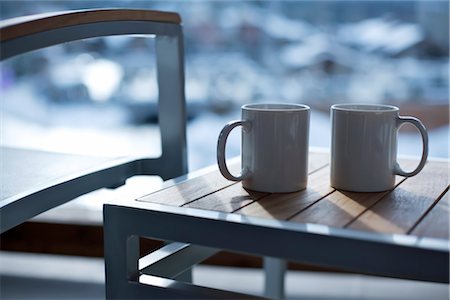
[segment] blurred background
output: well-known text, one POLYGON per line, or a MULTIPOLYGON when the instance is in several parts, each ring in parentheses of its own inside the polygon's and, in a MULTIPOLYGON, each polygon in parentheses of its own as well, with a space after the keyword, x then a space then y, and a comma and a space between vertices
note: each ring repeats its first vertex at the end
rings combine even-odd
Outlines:
MULTIPOLYGON (((215 163, 216 138, 224 124, 240 116, 240 105, 252 102, 291 102, 308 104, 313 109, 310 138, 310 146, 328 148, 330 144, 329 108, 331 104, 346 102, 398 104, 403 115, 414 115, 423 121, 430 133, 430 157, 449 157, 449 3, 444 1, 167 1, 0 1, 1 19, 31 14, 72 9, 116 7, 155 9, 178 12, 182 16, 185 41, 186 94, 188 109, 188 146, 190 171, 215 163)), ((160 152, 156 114, 158 92, 155 69, 154 40, 143 35, 99 38, 52 47, 2 62, 0 87, 2 120, 1 133, 3 144, 48 150, 114 156, 137 154, 156 155, 160 152)), ((420 155, 420 137, 414 129, 407 124, 400 132, 399 154, 420 155)), ((230 156, 239 155, 239 133, 234 133, 227 151, 230 156)))

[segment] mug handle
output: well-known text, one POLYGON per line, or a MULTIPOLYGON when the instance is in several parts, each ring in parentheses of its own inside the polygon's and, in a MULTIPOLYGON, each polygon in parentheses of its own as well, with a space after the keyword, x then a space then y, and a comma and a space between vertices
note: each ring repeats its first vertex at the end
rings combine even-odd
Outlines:
POLYGON ((217 160, 220 171, 225 178, 229 180, 236 181, 240 181, 247 178, 249 174, 247 167, 241 171, 241 175, 237 176, 237 177, 231 174, 226 164, 225 157, 225 152, 226 142, 230 132, 237 126, 242 126, 244 131, 251 129, 251 123, 248 121, 236 120, 238 121, 232 121, 225 125, 225 126, 220 133, 218 140, 217 149, 217 160))
POLYGON ((422 147, 423 145, 422 156, 420 162, 416 169, 410 172, 407 172, 401 169, 400 165, 399 165, 397 161, 395 168, 395 174, 400 175, 406 177, 410 177, 415 175, 419 173, 423 168, 426 162, 428 155, 428 135, 426 129, 420 120, 416 118, 412 117, 406 117, 398 116, 397 123, 397 129, 404 123, 409 123, 416 127, 419 131, 421 135, 422 139, 422 147))

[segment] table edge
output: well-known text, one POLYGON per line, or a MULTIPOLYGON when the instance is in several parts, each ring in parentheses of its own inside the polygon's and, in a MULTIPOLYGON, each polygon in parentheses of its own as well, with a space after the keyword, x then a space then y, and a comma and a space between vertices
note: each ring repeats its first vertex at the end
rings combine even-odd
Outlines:
POLYGON ((281 229, 301 233, 305 233, 320 236, 336 237, 360 241, 390 245, 395 246, 417 248, 441 252, 450 253, 450 245, 449 240, 429 237, 422 237, 410 235, 367 232, 353 229, 332 227, 326 225, 309 223, 297 223, 285 221, 268 219, 258 217, 246 216, 239 214, 182 207, 172 206, 161 204, 142 201, 122 201, 117 200, 104 204, 104 212, 107 206, 118 206, 141 210, 148 210, 162 214, 168 214, 219 221, 223 221, 250 226, 265 227, 275 229, 281 229))

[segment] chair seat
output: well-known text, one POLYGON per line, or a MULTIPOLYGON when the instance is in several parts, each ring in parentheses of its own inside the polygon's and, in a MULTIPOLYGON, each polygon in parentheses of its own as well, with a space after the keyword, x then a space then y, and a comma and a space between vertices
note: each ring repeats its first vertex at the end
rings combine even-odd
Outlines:
POLYGON ((2 162, 0 176, 1 187, 0 210, 1 219, 0 224, 2 233, 7 230, 49 209, 85 193, 103 187, 117 187, 124 183, 129 174, 137 173, 138 164, 136 158, 118 158, 98 157, 57 153, 8 147, 1 147, 2 162))
POLYGON ((117 160, 117 158, 99 157, 58 153, 8 147, 1 147, 2 163, 2 171, 0 175, 2 186, 1 204, 20 193, 27 192, 31 192, 34 190, 52 186, 61 180, 66 178, 72 174, 81 173, 99 166, 111 161, 117 160))

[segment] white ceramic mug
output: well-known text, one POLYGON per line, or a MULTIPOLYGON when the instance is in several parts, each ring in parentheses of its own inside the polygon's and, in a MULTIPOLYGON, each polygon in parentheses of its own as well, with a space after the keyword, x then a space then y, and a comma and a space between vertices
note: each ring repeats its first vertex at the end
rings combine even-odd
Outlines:
POLYGON ((241 107, 242 120, 230 122, 223 128, 218 138, 217 155, 218 166, 224 177, 230 180, 242 182, 244 188, 256 191, 276 193, 297 191, 305 188, 307 184, 308 160, 309 120, 310 110, 308 106, 297 104, 248 104, 241 107), (230 173, 225 162, 225 148, 227 138, 232 129, 238 126, 242 126, 242 170, 240 176, 235 176, 230 173))
POLYGON ((389 190, 395 187, 395 174, 407 177, 413 176, 420 172, 424 166, 428 155, 428 135, 424 126, 417 118, 399 116, 399 110, 396 106, 361 104, 338 104, 331 107, 332 136, 331 149, 331 186, 343 190, 359 192, 376 192, 389 190), (411 172, 404 172, 397 162, 397 134, 399 127, 405 123, 409 123, 415 126, 421 134, 423 143, 422 157, 416 169, 411 172))

